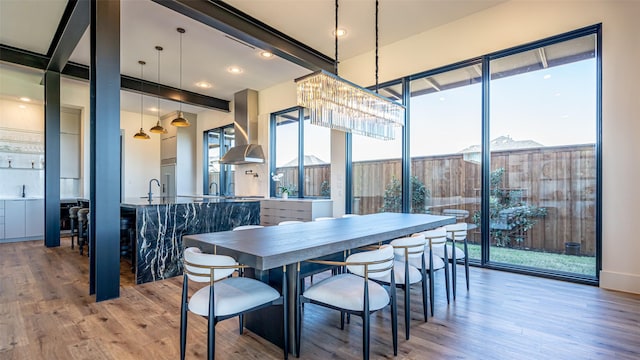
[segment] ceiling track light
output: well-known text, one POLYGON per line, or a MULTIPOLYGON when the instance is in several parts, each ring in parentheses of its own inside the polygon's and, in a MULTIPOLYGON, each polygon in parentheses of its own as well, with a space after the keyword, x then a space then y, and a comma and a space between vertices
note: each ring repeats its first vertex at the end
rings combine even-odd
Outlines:
MULTIPOLYGON (((161 124, 160 119, 160 99, 159 95, 157 97, 157 121, 156 125, 152 127, 149 131, 153 133, 164 134, 168 132, 161 124)), ((160 46, 155 46, 157 53, 157 90, 158 88, 157 94, 161 94, 160 93, 160 52, 164 49, 160 46)))
POLYGON ((182 109, 183 92, 182 85, 182 58, 183 54, 182 45, 182 39, 184 32, 185 34, 185 29, 181 28, 176 29, 180 36, 180 67, 179 71, 180 75, 180 109, 178 115, 178 117, 171 121, 171 125, 178 127, 186 127, 191 126, 189 122, 184 116, 182 109))
POLYGON ((146 140, 150 139, 150 136, 144 132, 143 127, 143 96, 144 98, 143 91, 143 67, 146 63, 147 62, 141 60, 137 62, 140 64, 140 77, 141 81, 140 82, 141 87, 140 88, 140 129, 138 133, 134 134, 134 139, 146 140))

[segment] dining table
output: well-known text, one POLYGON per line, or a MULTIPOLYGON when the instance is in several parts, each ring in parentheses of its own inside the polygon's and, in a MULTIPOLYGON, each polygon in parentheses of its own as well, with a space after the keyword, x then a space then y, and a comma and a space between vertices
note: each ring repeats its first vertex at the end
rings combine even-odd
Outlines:
MULTIPOLYGON (((323 258, 340 257, 347 251, 365 246, 387 242, 393 239, 455 223, 456 217, 425 214, 393 213, 388 212, 334 219, 327 221, 314 221, 282 226, 274 226, 238 231, 227 231, 183 236, 183 247, 198 247, 204 252, 231 256, 251 269, 246 274, 269 284, 280 290, 285 280, 287 292, 283 295, 288 297, 288 323, 290 351, 295 354, 295 320, 294 316, 297 292, 295 271, 300 271, 301 278, 319 271, 317 264, 305 263, 305 260, 323 258)), ((282 337, 282 308, 272 307, 262 309, 245 315, 245 325, 247 329, 280 346, 284 343, 282 337)))

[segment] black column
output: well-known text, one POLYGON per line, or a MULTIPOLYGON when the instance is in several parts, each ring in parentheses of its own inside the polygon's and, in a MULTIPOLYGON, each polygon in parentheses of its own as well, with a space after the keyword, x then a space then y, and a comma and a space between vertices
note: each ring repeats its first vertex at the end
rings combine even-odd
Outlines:
POLYGON ((91 53, 90 100, 91 104, 90 139, 91 148, 90 159, 90 293, 96 293, 96 302, 119 297, 120 273, 119 234, 120 210, 120 95, 120 0, 91 0, 91 23, 90 27, 91 53))
POLYGON ((46 71, 44 76, 45 90, 45 168, 44 172, 45 180, 45 238, 44 242, 47 247, 55 247, 60 246, 60 73, 53 71, 46 71))

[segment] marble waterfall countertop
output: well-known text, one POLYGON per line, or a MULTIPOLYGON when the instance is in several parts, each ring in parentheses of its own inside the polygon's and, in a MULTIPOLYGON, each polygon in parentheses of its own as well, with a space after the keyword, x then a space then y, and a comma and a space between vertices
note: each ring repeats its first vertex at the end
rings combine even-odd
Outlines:
POLYGON ((182 274, 182 254, 183 250, 182 235, 188 235, 231 230, 238 225, 260 224, 260 198, 254 197, 220 197, 180 196, 173 198, 155 197, 150 203, 147 198, 127 199, 121 203, 121 216, 134 231, 134 247, 136 251, 135 261, 136 283, 143 283, 167 278, 182 274))

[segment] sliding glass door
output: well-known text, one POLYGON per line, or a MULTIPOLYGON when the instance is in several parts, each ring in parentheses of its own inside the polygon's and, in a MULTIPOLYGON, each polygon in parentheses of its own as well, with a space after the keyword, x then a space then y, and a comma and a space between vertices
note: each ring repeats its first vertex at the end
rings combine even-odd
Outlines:
POLYGON ((490 186, 490 262, 534 268, 548 271, 596 276, 596 187, 597 88, 596 34, 566 40, 494 58, 490 61, 490 186))

